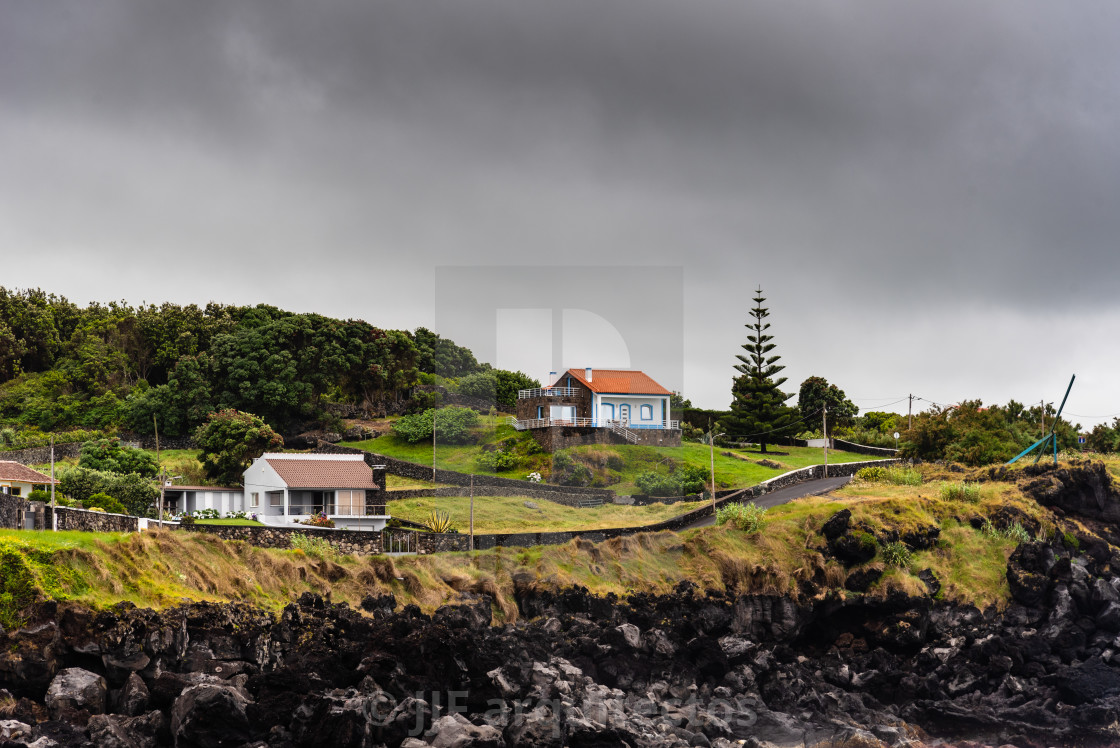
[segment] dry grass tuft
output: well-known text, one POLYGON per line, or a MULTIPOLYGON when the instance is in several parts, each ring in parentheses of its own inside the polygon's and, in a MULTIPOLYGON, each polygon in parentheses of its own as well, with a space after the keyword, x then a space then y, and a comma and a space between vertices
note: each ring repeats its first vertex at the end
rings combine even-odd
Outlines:
POLYGON ((367 558, 367 565, 379 581, 386 583, 391 583, 398 575, 392 558, 383 556, 372 556, 367 558))

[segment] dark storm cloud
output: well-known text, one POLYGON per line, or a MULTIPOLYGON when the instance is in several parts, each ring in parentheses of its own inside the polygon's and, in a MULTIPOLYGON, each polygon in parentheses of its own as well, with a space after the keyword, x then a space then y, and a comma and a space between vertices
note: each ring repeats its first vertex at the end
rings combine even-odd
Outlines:
MULTIPOLYGON (((790 375, 857 373, 840 346, 809 337, 821 304, 840 305, 878 334, 892 336, 956 314, 971 352, 1004 329, 1028 329, 1041 308, 1111 315, 1119 266, 1120 213, 1113 206, 1120 187, 1120 8, 1106 2, 733 2, 729 0, 413 0, 397 2, 7 2, 0 10, 0 202, 0 249, 9 260, 10 285, 50 285, 33 262, 34 251, 66 260, 52 278, 78 298, 102 298, 82 285, 95 276, 121 297, 150 277, 116 258, 142 257, 178 268, 177 300, 261 301, 408 326, 427 321, 432 267, 469 264, 665 264, 685 267, 686 296, 731 323, 717 327, 700 317, 686 319, 687 349, 699 389, 724 388, 747 304, 740 292, 761 282, 784 308, 786 359, 809 361, 790 375), (333 288, 326 297, 305 292, 310 277, 333 288), (372 278, 393 278, 368 295, 372 278)), ((914 369, 895 376, 922 376, 921 350, 913 350, 914 369)))

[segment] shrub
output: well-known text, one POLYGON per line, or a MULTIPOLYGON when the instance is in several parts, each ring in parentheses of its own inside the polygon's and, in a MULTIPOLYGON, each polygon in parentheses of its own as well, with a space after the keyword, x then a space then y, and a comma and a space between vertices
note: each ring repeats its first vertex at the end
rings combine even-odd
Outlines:
POLYGON ((884 545, 882 549, 882 556, 885 563, 892 566, 902 569, 909 567, 912 559, 912 551, 903 543, 899 541, 893 541, 884 545))
POLYGON ((49 491, 41 489, 35 489, 30 492, 27 497, 29 501, 49 502, 50 498, 49 491))
POLYGON ((95 493, 83 501, 84 508, 89 509, 100 509, 106 512, 124 514, 128 513, 124 505, 113 497, 105 493, 95 493))
POLYGON ((496 451, 484 452, 476 458, 476 464, 482 469, 497 472, 509 470, 513 468, 517 465, 517 460, 516 456, 508 452, 495 450, 496 451))
POLYGON ((872 482, 880 482, 886 479, 886 469, 881 466, 872 466, 859 469, 854 476, 861 480, 872 482))
POLYGON ((731 503, 717 509, 716 522, 721 525, 730 523, 736 528, 749 534, 757 533, 763 527, 766 509, 752 503, 731 503))
POLYGON ((971 503, 977 503, 980 499, 980 486, 975 483, 961 482, 959 483, 946 483, 941 486, 941 499, 948 501, 963 501, 971 503))

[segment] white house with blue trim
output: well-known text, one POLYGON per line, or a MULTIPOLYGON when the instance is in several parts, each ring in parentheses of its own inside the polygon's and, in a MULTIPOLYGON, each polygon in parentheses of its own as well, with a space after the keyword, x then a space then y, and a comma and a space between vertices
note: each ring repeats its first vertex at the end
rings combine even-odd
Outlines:
POLYGON ((642 371, 632 370, 594 369, 589 367, 584 369, 570 369, 558 375, 554 372, 549 375, 550 386, 520 391, 517 408, 517 416, 511 423, 520 430, 559 427, 609 430, 631 443, 646 442, 664 444, 664 434, 656 438, 641 438, 639 431, 677 431, 679 440, 679 423, 671 419, 670 404, 671 392, 642 371))

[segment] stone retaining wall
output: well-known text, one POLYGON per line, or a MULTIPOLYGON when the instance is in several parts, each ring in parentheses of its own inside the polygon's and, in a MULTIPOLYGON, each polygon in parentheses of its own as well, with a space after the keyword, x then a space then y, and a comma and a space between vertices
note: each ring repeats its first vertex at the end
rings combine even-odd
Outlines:
POLYGON ((0 529, 22 529, 24 512, 29 508, 29 502, 26 498, 14 496, 5 491, 0 491, 0 529))
POLYGON ((67 507, 57 507, 53 510, 48 504, 45 509, 45 521, 47 528, 52 527, 52 512, 56 513, 58 517, 57 529, 96 532, 134 532, 139 530, 141 519, 134 516, 103 512, 67 507))
MULTIPOLYGON (((607 428, 572 426, 551 426, 549 427, 529 429, 530 434, 540 445, 544 451, 551 453, 571 447, 591 445, 626 445, 631 443, 620 435, 607 428)), ((682 446, 682 433, 680 429, 652 429, 634 428, 630 431, 639 439, 635 444, 647 446, 678 447, 682 446)))
MULTIPOLYGON (((50 463, 51 457, 51 446, 42 446, 11 450, 0 451, 0 460, 15 461, 25 465, 50 463)), ((56 461, 63 458, 75 458, 79 456, 81 443, 78 442, 55 444, 54 451, 56 461)))
POLYGON ((196 524, 186 525, 182 529, 214 535, 228 541, 239 540, 258 547, 288 549, 292 548, 291 539, 294 534, 302 534, 328 541, 339 553, 354 555, 375 555, 383 552, 382 532, 347 530, 304 526, 288 528, 284 527, 220 525, 196 524))
MULTIPOLYGON (((432 481, 434 472, 431 467, 398 459, 356 448, 320 442, 315 451, 324 454, 363 454, 368 465, 384 465, 388 473, 423 481, 432 481)), ((561 493, 593 494, 601 496, 607 501, 614 493, 607 489, 561 486, 543 483, 534 484, 527 481, 486 475, 473 475, 476 491, 479 486, 495 486, 512 488, 521 491, 528 489, 561 493)), ((470 486, 472 475, 444 469, 436 469, 434 482, 450 484, 456 486, 470 486)))

